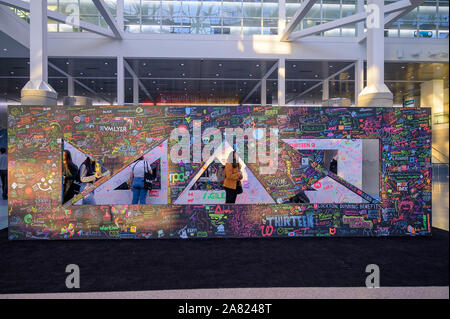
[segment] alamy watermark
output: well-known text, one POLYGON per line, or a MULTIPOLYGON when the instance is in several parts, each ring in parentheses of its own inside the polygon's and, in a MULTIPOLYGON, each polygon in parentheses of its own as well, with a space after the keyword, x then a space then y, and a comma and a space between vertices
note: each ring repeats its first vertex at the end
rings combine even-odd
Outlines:
POLYGON ((78 265, 74 264, 70 264, 66 266, 65 271, 65 272, 70 274, 66 277, 65 284, 68 289, 79 288, 80 288, 80 269, 78 265))
POLYGON ((170 157, 172 162, 176 164, 185 163, 199 163, 206 162, 211 156, 215 155, 215 161, 220 163, 220 159, 229 159, 230 153, 234 150, 239 158, 244 160, 245 152, 245 145, 247 148, 247 163, 259 163, 260 174, 275 174, 278 168, 278 155, 279 151, 278 146, 279 131, 278 127, 260 128, 224 128, 223 130, 213 127, 208 127, 202 133, 201 120, 193 120, 192 137, 190 132, 184 125, 173 129, 170 135, 170 141, 175 143, 170 150, 170 157))
POLYGON ((370 264, 366 266, 365 272, 370 274, 366 277, 365 283, 367 288, 380 288, 380 269, 378 265, 374 264, 370 264))

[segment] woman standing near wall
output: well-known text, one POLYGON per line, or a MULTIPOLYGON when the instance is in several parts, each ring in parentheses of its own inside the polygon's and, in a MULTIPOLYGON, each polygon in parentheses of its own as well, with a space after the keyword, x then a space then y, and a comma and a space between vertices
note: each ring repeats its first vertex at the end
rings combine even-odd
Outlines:
POLYGON ((70 151, 64 149, 63 154, 63 201, 64 203, 73 198, 75 194, 79 191, 79 185, 75 184, 78 178, 78 167, 73 163, 70 151))
MULTIPOLYGON (((94 160, 88 156, 84 162, 80 165, 79 174, 80 182, 82 183, 81 190, 82 191, 87 187, 93 183, 98 179, 102 177, 101 172, 96 171, 96 166, 94 160)), ((94 192, 91 192, 90 194, 83 198, 82 205, 95 205, 94 192)))
POLYGON ((230 154, 233 158, 229 158, 225 166, 225 179, 223 185, 225 189, 226 195, 226 203, 235 203, 238 194, 242 193, 242 186, 241 181, 243 177, 240 165, 237 161, 236 156, 236 152, 234 151, 230 154))
POLYGON ((145 160, 142 155, 135 163, 132 167, 132 171, 130 175, 130 183, 133 195, 132 202, 133 205, 138 204, 145 205, 146 201, 147 193, 149 189, 145 182, 145 178, 149 179, 153 172, 151 167, 145 160))

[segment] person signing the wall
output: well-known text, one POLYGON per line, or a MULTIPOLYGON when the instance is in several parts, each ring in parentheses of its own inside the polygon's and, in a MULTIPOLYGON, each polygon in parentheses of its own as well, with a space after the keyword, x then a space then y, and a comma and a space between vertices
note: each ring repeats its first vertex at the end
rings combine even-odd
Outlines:
POLYGON ((242 193, 242 186, 241 181, 243 177, 240 165, 237 161, 236 157, 236 153, 234 150, 230 155, 230 156, 225 166, 225 178, 223 184, 226 194, 226 203, 235 203, 238 194, 242 193))

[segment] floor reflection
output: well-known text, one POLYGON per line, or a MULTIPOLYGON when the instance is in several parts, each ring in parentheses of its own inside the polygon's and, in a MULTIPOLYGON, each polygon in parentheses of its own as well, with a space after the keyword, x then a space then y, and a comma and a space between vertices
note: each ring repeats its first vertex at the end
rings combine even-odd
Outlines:
POLYGON ((433 164, 432 181, 432 226, 435 227, 449 231, 449 168, 448 164, 433 164))

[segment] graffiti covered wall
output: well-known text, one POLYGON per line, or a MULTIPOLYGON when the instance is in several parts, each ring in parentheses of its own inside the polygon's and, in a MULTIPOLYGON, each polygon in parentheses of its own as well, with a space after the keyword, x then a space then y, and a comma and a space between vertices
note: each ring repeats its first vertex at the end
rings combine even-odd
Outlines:
POLYGON ((428 109, 299 107, 167 107, 146 106, 114 107, 109 106, 83 107, 40 107, 10 106, 8 120, 9 178, 9 239, 168 238, 338 236, 394 236, 431 234, 431 136, 430 113, 428 109), (62 149, 69 149, 78 162, 88 155, 101 165, 102 176, 66 203, 62 203, 62 149), (125 187, 134 161, 142 155, 157 173, 145 205, 130 205, 130 190, 125 187), (242 191, 235 205, 225 203, 224 191, 217 181, 217 174, 234 147, 238 152, 243 174, 242 191), (362 143, 363 139, 378 139, 380 149, 379 194, 366 193, 361 181, 362 143), (251 133, 243 139, 227 140, 227 128, 238 128, 251 133), (301 191, 309 198, 309 203, 291 202, 301 191), (258 145, 254 162, 247 146, 258 145), (94 198, 96 205, 81 205, 87 196, 94 198), (334 171, 328 164, 332 155, 338 162, 334 171), (183 141, 184 132, 193 137, 183 141))

